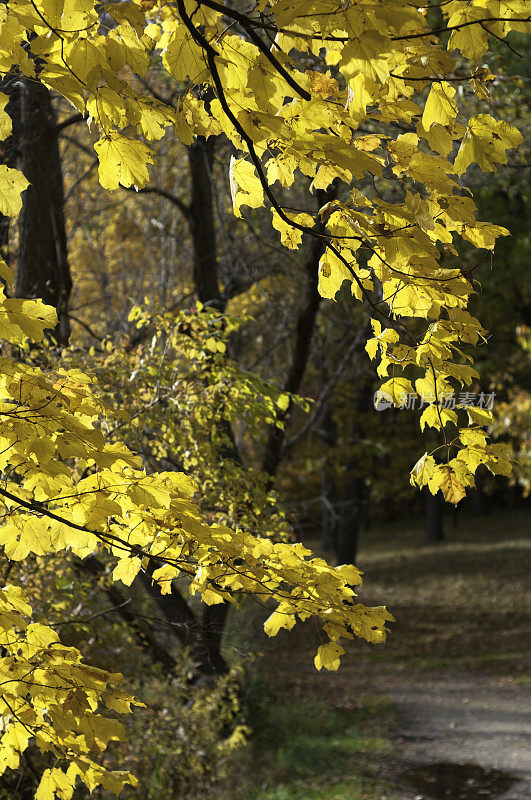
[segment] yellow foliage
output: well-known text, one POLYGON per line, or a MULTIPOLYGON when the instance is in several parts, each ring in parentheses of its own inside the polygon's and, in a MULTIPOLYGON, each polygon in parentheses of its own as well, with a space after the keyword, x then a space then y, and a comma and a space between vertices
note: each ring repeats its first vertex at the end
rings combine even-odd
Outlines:
MULTIPOLYGON (((497 39, 527 28, 527 0, 451 2, 440 8, 451 35, 446 49, 421 10, 407 0, 337 4, 336 0, 261 0, 259 8, 266 16, 237 16, 231 4, 177 2, 112 4, 116 25, 103 34, 96 0, 37 0, 33 3, 7 3, 0 8, 0 73, 16 69, 56 91, 100 128, 96 150, 101 184, 108 189, 146 186, 154 153, 139 137, 157 141, 174 121, 182 141, 224 133, 237 151, 228 168, 235 215, 268 205, 287 248, 303 246, 305 236, 320 239, 325 250, 320 269, 320 291, 332 299, 346 280, 356 298, 372 307, 377 319, 366 351, 380 358, 378 373, 386 378, 393 398, 411 386, 436 398, 420 419, 444 436, 447 462, 438 465, 429 453, 413 471, 412 480, 458 503, 480 462, 501 475, 511 472, 511 459, 505 448, 459 432, 450 443, 445 432, 448 423, 458 426, 464 408, 442 415, 439 398, 454 385, 465 385, 476 373, 464 361, 461 346, 476 343, 484 331, 465 308, 473 287, 464 271, 441 267, 440 255, 458 236, 488 250, 505 230, 477 222, 475 205, 455 180, 473 163, 491 172, 522 139, 514 127, 483 113, 462 124, 455 90, 456 48, 467 58, 482 58, 490 31, 497 39), (376 190, 372 201, 351 194, 314 217, 304 209, 285 208, 268 181, 290 186, 297 172, 316 190, 337 179, 349 184, 368 173, 379 181, 385 165, 408 190, 401 199, 387 203, 376 190), (179 111, 144 95, 139 81, 158 57, 165 76, 179 85, 179 111), (357 135, 362 122, 378 132, 367 137, 357 135), (362 269, 354 255, 361 248, 369 259, 362 269), (264 40, 257 34, 263 19, 270 20, 264 40), (424 110, 419 104, 423 88, 430 88, 424 110), (376 279, 382 291, 382 301, 373 301, 376 279), (459 142, 459 152, 452 162, 453 141, 459 142), (307 58, 321 67, 307 71, 307 58)), ((112 416, 89 377, 80 370, 47 371, 3 355, 1 362, 2 480, 0 491, 1 541, 13 560, 32 554, 104 552, 117 561, 114 577, 127 583, 150 562, 159 566, 153 577, 163 584, 185 573, 191 589, 210 603, 230 600, 235 592, 267 594, 277 605, 266 627, 269 633, 315 614, 331 640, 318 649, 316 668, 337 669, 344 650, 338 639, 359 636, 373 642, 383 642, 389 612, 353 603, 352 576, 315 558, 303 547, 259 538, 246 530, 207 520, 194 499, 195 486, 179 472, 146 473, 139 458, 124 443, 107 441, 101 428, 112 416)), ((0 750, 1 769, 15 768, 30 739, 68 764, 45 771, 36 797, 70 799, 78 776, 92 790, 99 785, 117 792, 132 776, 107 771, 90 757, 121 735, 121 726, 96 711, 120 679, 82 663, 78 650, 61 646, 54 632, 28 624, 29 607, 17 588, 4 586, 0 591, 6 676, 0 708, 5 724, 0 750)), ((1 292, 0 335, 12 344, 39 341, 55 323, 54 312, 39 302, 11 299, 1 292)), ((28 181, 4 164, 0 168, 0 213, 16 216, 28 181)), ((475 426, 489 425, 493 415, 481 409, 466 409, 475 426)), ((0 96, 0 131, 9 136, 4 96, 0 96)), ((470 86, 484 99, 481 73, 470 74, 470 86)), ((221 353, 215 336, 206 351, 221 353)))

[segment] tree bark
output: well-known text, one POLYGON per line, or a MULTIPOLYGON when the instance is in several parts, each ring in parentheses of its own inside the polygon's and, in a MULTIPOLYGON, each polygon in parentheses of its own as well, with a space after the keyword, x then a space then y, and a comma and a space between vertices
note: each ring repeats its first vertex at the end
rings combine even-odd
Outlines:
MULTIPOLYGON (((126 600, 115 584, 104 585, 103 590, 113 606, 132 632, 135 639, 140 647, 151 659, 155 664, 159 664, 168 672, 174 672, 177 663, 170 654, 158 640, 148 622, 136 615, 129 606, 130 599, 126 600)), ((75 561, 75 569, 99 578, 102 577, 106 566, 94 555, 82 560, 75 561)))
POLYGON ((475 487, 472 493, 472 501, 474 513, 480 516, 484 516, 487 512, 487 498, 485 490, 485 471, 481 465, 476 473, 475 480, 475 487))
POLYGON ((209 606, 205 604, 203 608, 202 619, 202 633, 200 641, 200 648, 198 653, 201 658, 201 662, 203 665, 203 673, 222 674, 228 671, 228 666, 222 654, 221 649, 223 635, 226 621, 228 617, 230 606, 228 602, 225 602, 209 606))
MULTIPOLYGON (((284 384, 284 391, 290 393, 297 393, 300 389, 309 358, 314 329, 321 298, 318 291, 319 262, 325 250, 325 245, 322 239, 312 238, 309 255, 306 261, 304 269, 307 276, 304 297, 298 314, 293 355, 284 384)), ((282 450, 287 428, 287 423, 282 429, 273 424, 270 428, 262 465, 262 470, 270 475, 272 483, 281 462, 282 450)), ((319 208, 336 195, 334 190, 324 191, 319 189, 317 193, 319 208)), ((291 401, 280 419, 288 422, 292 408, 291 401)))
POLYGON ((188 148, 188 153, 191 184, 191 198, 189 222, 193 248, 193 270, 196 293, 202 303, 211 305, 221 311, 226 307, 220 291, 218 276, 217 241, 214 214, 214 203, 212 185, 212 173, 215 144, 213 137, 207 139, 201 136, 188 148))
POLYGON ((372 371, 369 367, 369 361, 365 348, 369 327, 367 323, 355 351, 357 369, 353 381, 352 414, 350 426, 350 447, 355 449, 348 461, 341 497, 337 537, 336 554, 338 564, 354 564, 357 557, 360 527, 367 514, 370 489, 364 478, 365 470, 360 454, 360 445, 366 434, 363 420, 372 403, 373 391, 372 371))
MULTIPOLYGON (((362 497, 364 486, 361 478, 354 474, 345 479, 343 498, 337 533, 336 555, 338 565, 345 564, 354 564, 357 556, 361 511, 363 502, 362 497)), ((355 465, 358 470, 359 465, 355 465)))
MULTIPOLYGON (((224 312, 226 304, 220 290, 218 275, 217 240, 214 213, 214 200, 212 182, 212 172, 216 140, 212 138, 198 137, 188 149, 191 196, 190 206, 185 211, 192 239, 193 259, 193 277, 196 295, 201 302, 224 312)), ((145 589, 155 601, 160 611, 171 624, 171 629, 182 645, 187 647, 201 674, 206 675, 221 674, 229 669, 221 651, 223 632, 230 605, 224 603, 211 606, 204 605, 200 619, 193 611, 179 591, 177 584, 173 581, 171 594, 162 595, 158 587, 152 583, 149 574, 142 574, 141 578, 145 589)), ((230 427, 227 422, 227 433, 232 443, 228 457, 238 460, 239 458, 230 427)))
POLYGON ((145 589, 152 598, 165 619, 170 623, 170 631, 189 652, 201 675, 223 674, 229 669, 221 651, 223 632, 229 608, 227 603, 210 606, 204 604, 201 618, 197 617, 182 595, 175 581, 172 584, 171 593, 162 594, 158 586, 153 583, 149 573, 140 573, 140 579, 145 589))
POLYGON ((443 526, 443 499, 440 492, 434 495, 426 488, 425 490, 427 522, 426 533, 426 544, 436 544, 444 541, 443 526))
POLYGON ((38 82, 21 77, 19 167, 30 183, 23 196, 23 204, 19 219, 19 240, 17 273, 15 291, 16 297, 40 298, 46 303, 57 308, 58 324, 53 334, 58 344, 67 344, 70 336, 70 327, 68 315, 68 301, 72 285, 67 255, 64 209, 64 196, 62 170, 56 127, 56 120, 49 90, 38 82))

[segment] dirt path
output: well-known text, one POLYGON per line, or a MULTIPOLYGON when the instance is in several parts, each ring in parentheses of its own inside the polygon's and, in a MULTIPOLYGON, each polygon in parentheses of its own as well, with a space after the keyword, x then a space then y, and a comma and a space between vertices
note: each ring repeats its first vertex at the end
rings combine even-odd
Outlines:
POLYGON ((467 799, 531 800, 531 692, 518 682, 480 672, 445 670, 410 671, 402 664, 389 663, 369 666, 351 657, 337 673, 316 673, 311 664, 313 649, 317 644, 308 628, 305 634, 281 635, 282 647, 270 666, 270 680, 281 673, 287 694, 302 686, 310 695, 341 708, 349 708, 360 696, 390 698, 398 715, 395 730, 396 750, 389 760, 382 763, 382 777, 395 786, 395 791, 381 796, 401 800, 416 800, 441 797, 456 800, 462 795, 427 793, 411 788, 401 777, 403 772, 417 766, 450 763, 460 765, 476 765, 487 770, 498 770, 519 779, 512 787, 499 793, 464 794, 467 799))
MULTIPOLYGON (((401 526, 397 534, 376 530, 367 537, 358 562, 366 577, 359 599, 370 606, 386 601, 396 618, 386 645, 380 649, 355 641, 349 648, 337 673, 318 673, 313 667, 313 656, 320 641, 319 633, 309 622, 265 645, 269 683, 288 698, 298 693, 351 713, 355 721, 365 699, 390 698, 397 712, 395 752, 379 753, 376 766, 364 765, 386 784, 369 794, 351 793, 348 797, 375 800, 412 800, 435 797, 450 800, 531 800, 531 693, 525 681, 531 664, 529 598, 531 566, 531 551, 526 514, 498 514, 480 521, 463 519, 459 531, 448 530, 448 541, 441 547, 421 547, 421 531, 401 526), (499 791, 476 791, 473 783, 461 792, 445 792, 446 775, 431 792, 412 788, 401 778, 404 771, 419 765, 445 764, 472 765, 521 777, 520 781, 499 791)), ((342 794, 322 788, 310 795, 312 799, 334 800, 342 794)))
POLYGON ((435 762, 451 762, 461 764, 475 764, 488 769, 495 769, 521 776, 522 780, 502 795, 503 800, 529 800, 531 794, 531 694, 520 687, 484 676, 431 673, 410 682, 402 678, 399 683, 387 682, 385 692, 393 701, 398 713, 399 754, 404 763, 404 767, 435 762))

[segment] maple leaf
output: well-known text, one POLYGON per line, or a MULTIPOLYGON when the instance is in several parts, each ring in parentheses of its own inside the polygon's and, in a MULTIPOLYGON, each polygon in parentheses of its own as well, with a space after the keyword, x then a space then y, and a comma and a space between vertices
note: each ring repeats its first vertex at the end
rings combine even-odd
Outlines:
POLYGON ((330 643, 320 646, 314 660, 315 665, 318 670, 323 668, 330 670, 335 671, 339 668, 341 655, 343 655, 345 651, 342 646, 331 641, 330 643))
POLYGON ((2 164, 0 167, 0 213, 6 216, 16 216, 19 212, 22 206, 22 202, 21 193, 29 186, 29 182, 19 171, 10 168, 2 164))
POLYGON ((436 466, 436 463, 434 457, 426 452, 416 463, 411 472, 410 480, 412 485, 416 484, 420 488, 427 484, 432 477, 436 466))
POLYGON ((110 190, 116 190, 120 184, 126 187, 134 186, 142 187, 146 184, 149 178, 148 164, 153 163, 153 154, 149 147, 142 142, 131 140, 114 133, 96 142, 95 147, 99 160, 99 176, 102 186, 110 190))
POLYGON ((446 126, 450 124, 455 118, 458 112, 457 106, 453 99, 457 91, 451 85, 443 81, 432 86, 425 105, 422 120, 423 127, 428 131, 435 124, 446 126))
POLYGON ((506 150, 518 146, 523 140, 522 134, 513 126, 504 121, 496 120, 485 113, 470 119, 467 129, 454 163, 455 172, 459 175, 463 174, 471 164, 475 161, 484 172, 494 172, 497 164, 507 164, 506 150))
POLYGON ((113 571, 113 580, 117 581, 119 580, 129 587, 140 570, 142 564, 141 559, 136 557, 132 558, 127 557, 120 560, 113 571))
POLYGON ((0 140, 7 139, 10 134, 12 129, 12 121, 10 116, 6 113, 5 108, 9 100, 9 96, 1 92, 0 93, 0 140))
POLYGON ((440 488, 446 501, 456 505, 459 501, 465 497, 466 493, 465 487, 456 473, 455 469, 448 465, 439 465, 434 468, 432 476, 428 482, 428 488, 432 494, 436 494, 440 488))
POLYGON ((486 52, 488 45, 488 29, 479 23, 486 17, 485 9, 473 4, 464 5, 452 3, 453 12, 448 18, 448 27, 465 26, 460 29, 452 31, 448 44, 448 50, 459 49, 464 57, 477 60, 486 52), (470 22, 478 22, 472 26, 470 22))
POLYGON ((390 75, 390 64, 387 56, 389 51, 389 40, 374 30, 361 33, 359 38, 350 43, 343 49, 341 59, 341 71, 347 78, 353 78, 360 74, 375 81, 384 82, 390 75))
POLYGON ((231 156, 230 174, 230 181, 231 193, 235 216, 242 217, 240 209, 242 205, 246 205, 252 208, 257 208, 263 205, 264 199, 263 188, 253 165, 245 159, 235 159, 231 156))
POLYGON ((73 795, 74 788, 73 784, 66 774, 59 768, 45 769, 35 795, 35 800, 70 800, 73 795))
POLYGON ((184 25, 178 25, 176 30, 169 35, 167 42, 162 50, 162 60, 165 67, 176 80, 183 81, 188 78, 197 83, 201 83, 201 77, 205 71, 206 65, 202 51, 193 40, 189 32, 184 25))

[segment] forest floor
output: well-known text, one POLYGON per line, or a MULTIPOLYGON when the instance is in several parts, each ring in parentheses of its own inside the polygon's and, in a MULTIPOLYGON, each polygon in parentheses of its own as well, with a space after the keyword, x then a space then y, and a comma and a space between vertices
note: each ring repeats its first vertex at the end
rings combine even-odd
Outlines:
POLYGON ((531 707, 529 586, 531 547, 525 513, 501 512, 484 518, 462 516, 457 527, 446 523, 446 541, 439 546, 422 547, 422 523, 387 526, 363 534, 358 563, 365 574, 360 599, 367 604, 386 604, 397 619, 385 647, 352 643, 337 673, 317 673, 312 658, 319 643, 319 630, 309 623, 261 644, 263 654, 259 675, 250 689, 250 724, 256 729, 236 793, 245 800, 417 800, 421 798, 460 800, 523 800, 531 797, 531 713, 531 707))

